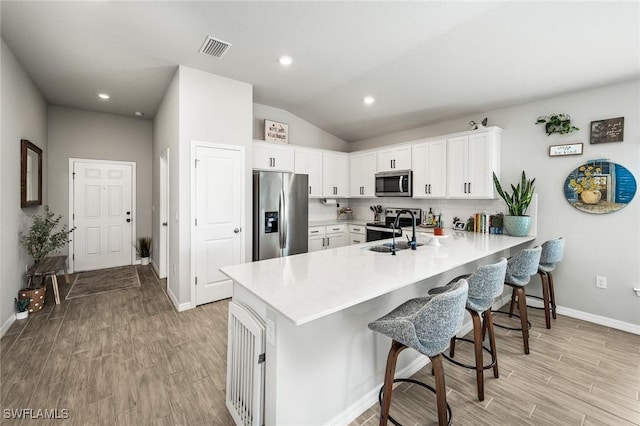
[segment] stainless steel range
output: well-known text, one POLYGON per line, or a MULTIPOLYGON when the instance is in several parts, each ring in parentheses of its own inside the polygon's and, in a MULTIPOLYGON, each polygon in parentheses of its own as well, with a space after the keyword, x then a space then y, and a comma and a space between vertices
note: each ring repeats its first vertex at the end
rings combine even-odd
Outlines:
MULTIPOLYGON (((366 224, 366 242, 387 239, 392 237, 394 231, 393 224, 398 217, 398 213, 403 210, 409 210, 415 215, 416 225, 421 224, 422 210, 418 208, 412 208, 408 209, 402 208, 385 208, 385 218, 384 222, 372 222, 366 224)), ((413 220, 410 214, 405 212, 400 215, 399 220, 399 227, 408 227, 413 225, 413 220)), ((402 230, 395 228, 395 232, 396 236, 402 236, 402 230)))

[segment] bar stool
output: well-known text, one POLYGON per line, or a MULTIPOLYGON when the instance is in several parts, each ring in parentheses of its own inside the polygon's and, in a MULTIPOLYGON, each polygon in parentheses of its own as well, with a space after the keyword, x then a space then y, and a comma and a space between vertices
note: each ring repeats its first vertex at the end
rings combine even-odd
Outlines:
POLYGON ((379 425, 384 426, 389 419, 393 424, 398 424, 389 414, 393 386, 393 382, 411 382, 430 390, 436 394, 437 403, 438 425, 443 426, 451 423, 451 411, 446 401, 446 391, 442 361, 442 353, 462 326, 468 290, 468 282, 463 279, 450 286, 449 290, 437 295, 412 299, 399 306, 389 313, 368 325, 370 329, 392 338, 392 343, 387 360, 384 383, 380 393, 381 412, 379 425), (423 383, 410 379, 394 379, 397 358, 400 352, 409 347, 430 358, 434 370, 435 380, 435 389, 423 383))
MULTIPOLYGON (((443 355, 445 359, 461 367, 476 370, 478 400, 484 401, 484 385, 483 370, 492 368, 495 379, 499 377, 495 337, 491 307, 495 299, 503 293, 507 264, 507 258, 501 258, 495 263, 479 267, 474 273, 465 277, 468 282, 469 288, 466 309, 471 315, 474 333, 473 340, 455 336, 451 338, 449 356, 443 355), (461 340, 474 344, 475 354, 475 365, 464 364, 454 359, 456 340, 461 340), (491 363, 484 365, 483 358, 483 349, 491 355, 491 363), (483 347, 483 342, 487 331, 489 335, 490 348, 483 347)), ((429 291, 429 295, 438 294, 446 290, 453 282, 453 281, 446 286, 434 288, 429 291)))
MULTIPOLYGON (((510 308, 508 314, 510 317, 514 316, 521 319, 521 328, 508 327, 495 322, 495 326, 512 330, 521 330, 523 339, 524 353, 529 355, 529 345, 528 338, 531 325, 528 320, 527 315, 526 295, 524 286, 530 282, 530 278, 537 273, 541 252, 541 246, 536 246, 530 249, 525 249, 508 259, 505 283, 512 288, 512 294, 510 308), (517 299, 519 315, 513 313, 516 300, 517 299)), ((496 311, 499 313, 506 313, 501 311, 496 311)))
MULTIPOLYGON (((547 329, 551 328, 550 316, 552 315, 553 319, 557 319, 556 311, 555 292, 552 272, 556 266, 563 258, 565 239, 561 237, 556 239, 547 241, 542 244, 542 250, 538 270, 541 280, 543 295, 542 299, 544 303, 545 319, 547 329)), ((541 298, 536 296, 532 297, 541 298)))

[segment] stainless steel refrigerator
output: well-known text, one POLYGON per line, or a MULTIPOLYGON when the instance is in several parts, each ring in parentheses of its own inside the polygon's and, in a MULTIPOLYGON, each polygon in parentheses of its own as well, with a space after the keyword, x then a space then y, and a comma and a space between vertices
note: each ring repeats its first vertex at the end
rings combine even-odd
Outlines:
POLYGON ((253 171, 253 260, 256 261, 308 252, 308 175, 278 172, 271 172, 253 171))

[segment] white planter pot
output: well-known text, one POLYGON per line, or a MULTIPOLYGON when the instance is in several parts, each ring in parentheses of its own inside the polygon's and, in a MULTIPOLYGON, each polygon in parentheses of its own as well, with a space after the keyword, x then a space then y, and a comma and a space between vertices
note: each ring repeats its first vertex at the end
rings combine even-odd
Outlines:
POLYGON ((16 315, 16 319, 20 320, 21 319, 25 319, 27 318, 29 313, 28 311, 23 311, 25 312, 17 312, 16 315))
POLYGON ((149 257, 144 257, 142 258, 141 259, 141 265, 149 265, 149 257))

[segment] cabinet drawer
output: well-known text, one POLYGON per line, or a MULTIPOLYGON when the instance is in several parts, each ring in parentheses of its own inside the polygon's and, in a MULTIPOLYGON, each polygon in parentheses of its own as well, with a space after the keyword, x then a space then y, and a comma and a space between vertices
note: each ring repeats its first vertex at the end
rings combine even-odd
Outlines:
POLYGON ((308 236, 310 237, 319 236, 324 237, 325 235, 325 226, 316 226, 314 227, 309 227, 308 230, 308 236))
POLYGON ((346 232, 346 224, 338 224, 336 225, 330 225, 326 226, 326 232, 327 234, 336 233, 342 233, 346 232))
POLYGON ((366 233, 366 227, 363 225, 354 225, 350 224, 349 227, 349 232, 352 234, 358 234, 365 235, 366 233))

